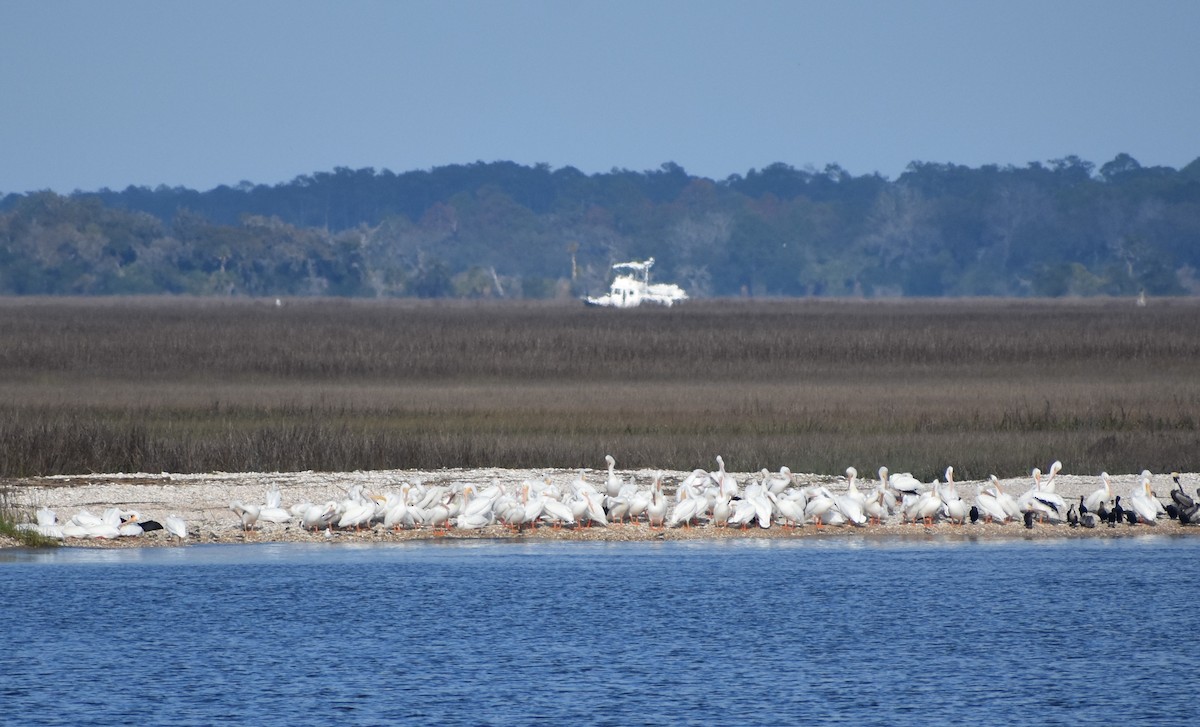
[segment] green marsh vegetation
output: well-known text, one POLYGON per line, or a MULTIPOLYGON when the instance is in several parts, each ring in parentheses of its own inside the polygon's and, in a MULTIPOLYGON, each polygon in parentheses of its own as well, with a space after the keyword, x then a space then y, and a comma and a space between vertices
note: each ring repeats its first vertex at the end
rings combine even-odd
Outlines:
POLYGON ((1185 299, 1157 300, 1140 309, 1127 300, 1047 301, 699 301, 672 309, 600 310, 564 303, 490 303, 297 299, 279 307, 265 301, 161 298, 0 300, 0 476, 12 478, 60 473, 332 470, 464 467, 602 467, 607 452, 624 468, 711 468, 717 453, 736 471, 788 466, 800 472, 840 473, 851 464, 866 474, 883 465, 927 479, 952 463, 964 479, 1019 475, 1060 458, 1070 473, 1200 470, 1200 302, 1185 299))

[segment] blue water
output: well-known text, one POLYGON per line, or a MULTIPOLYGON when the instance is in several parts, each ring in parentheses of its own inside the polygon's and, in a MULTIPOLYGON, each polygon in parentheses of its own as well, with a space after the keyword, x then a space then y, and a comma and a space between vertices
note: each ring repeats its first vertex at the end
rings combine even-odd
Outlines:
POLYGON ((0 724, 381 724, 770 724, 828 722, 884 725, 1113 723, 1155 725, 1192 723, 1200 651, 1195 646, 1200 590, 1194 578, 1200 539, 1147 538, 1079 541, 962 543, 741 541, 714 543, 429 543, 370 546, 275 544, 122 550, 65 549, 0 553, 0 611, 6 639, 0 654, 0 724))

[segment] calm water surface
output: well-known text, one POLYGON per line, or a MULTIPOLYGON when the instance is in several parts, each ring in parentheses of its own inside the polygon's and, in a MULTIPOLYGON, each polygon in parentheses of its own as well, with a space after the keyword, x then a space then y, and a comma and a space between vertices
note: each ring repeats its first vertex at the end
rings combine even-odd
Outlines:
POLYGON ((0 654, 0 724, 383 724, 773 724, 811 722, 893 725, 971 724, 1194 724, 1200 591, 1195 579, 1200 539, 1139 538, 1107 541, 968 543, 738 541, 717 543, 430 543, 369 546, 275 544, 127 550, 66 549, 0 554, 0 608, 6 639, 0 654))

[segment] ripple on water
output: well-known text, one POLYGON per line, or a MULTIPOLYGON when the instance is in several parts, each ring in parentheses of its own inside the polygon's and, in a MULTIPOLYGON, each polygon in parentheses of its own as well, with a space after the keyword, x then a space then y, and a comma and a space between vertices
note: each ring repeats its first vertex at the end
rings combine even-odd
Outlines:
POLYGON ((1179 565, 1194 562, 1200 548, 1191 538, 1057 542, 949 543, 875 540, 847 542, 733 541, 714 543, 412 543, 358 548, 274 544, 110 551, 64 550, 10 557, 0 564, 0 597, 12 647, 0 653, 5 720, 26 724, 76 724, 84 714, 114 720, 133 706, 182 725, 254 720, 265 725, 336 719, 349 724, 413 721, 471 725, 582 722, 593 724, 768 724, 813 721, 887 725, 995 719, 1071 724, 1089 720, 1160 724, 1186 716, 1168 675, 1195 673, 1200 657, 1178 645, 1175 621, 1193 624, 1197 588, 1177 577, 1179 565))

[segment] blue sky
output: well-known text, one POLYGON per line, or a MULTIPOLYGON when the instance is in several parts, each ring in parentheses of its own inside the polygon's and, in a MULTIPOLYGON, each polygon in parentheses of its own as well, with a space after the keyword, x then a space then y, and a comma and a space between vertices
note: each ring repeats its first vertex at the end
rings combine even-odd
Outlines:
POLYGON ((407 171, 455 163, 502 160, 576 167, 589 173, 618 168, 646 170, 674 161, 693 174, 721 178, 779 161, 799 167, 837 163, 856 175, 878 171, 894 179, 910 161, 1017 164, 1077 155, 1098 165, 1125 151, 1145 165, 1184 166, 1200 155, 1200 42, 1200 2, 1089 0, 749 2, 574 0, 503 2, 130 1, 0 0, 0 194, 49 188, 61 192, 164 184, 206 189, 243 180, 271 184, 339 166, 407 171))

